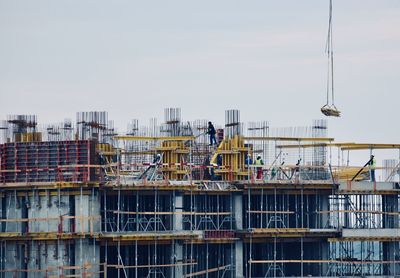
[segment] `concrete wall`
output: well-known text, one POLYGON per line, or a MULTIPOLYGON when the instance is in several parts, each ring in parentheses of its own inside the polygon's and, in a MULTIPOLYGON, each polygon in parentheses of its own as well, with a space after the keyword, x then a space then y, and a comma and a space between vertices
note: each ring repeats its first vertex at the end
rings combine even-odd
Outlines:
POLYGON ((365 191, 374 191, 376 188, 376 191, 388 191, 396 189, 400 189, 398 187, 398 183, 388 182, 376 182, 376 183, 368 181, 361 181, 357 182, 353 181, 355 182, 340 182, 339 186, 339 190, 344 190, 365 191))
POLYGON ((100 269, 99 265, 100 261, 100 246, 96 243, 98 242, 91 239, 76 239, 75 242, 75 265, 83 266, 87 266, 87 269, 76 270, 76 273, 82 273, 86 271, 88 277, 99 277, 99 271, 100 269))
MULTIPOLYGON (((14 242, 6 242, 5 246, 4 247, 5 253, 3 258, 4 262, 4 268, 10 270, 20 269, 23 268, 22 259, 23 250, 20 245, 18 245, 14 242)), ((7 272, 3 274, 5 278, 13 278, 18 273, 11 272, 7 272)))
MULTIPOLYGON (((72 274, 71 270, 64 271, 58 267, 59 265, 66 266, 73 264, 73 261, 71 261, 71 249, 69 245, 64 242, 60 242, 57 246, 57 242, 31 242, 29 248, 29 258, 27 263, 28 269, 36 270, 40 269, 44 270, 48 269, 47 275, 51 275, 72 274)), ((46 272, 32 272, 28 274, 28 278, 39 278, 45 276, 46 272)))
MULTIPOLYGON (((12 192, 7 192, 8 194, 4 197, 2 204, 2 215, 4 219, 15 219, 22 218, 23 210, 26 209, 21 206, 25 206, 25 205, 22 198, 18 197, 16 198, 14 193, 12 192)), ((23 223, 21 222, 3 222, 2 224, 1 231, 4 232, 22 232, 23 223)))
POLYGON ((97 191, 93 196, 91 195, 75 195, 75 216, 76 214, 75 229, 76 233, 86 232, 100 232, 101 228, 100 211, 100 197, 97 191), (89 220, 88 217, 94 217, 93 220, 89 220), (84 217, 83 219, 79 219, 80 215, 84 217))
MULTIPOLYGON (((28 218, 52 218, 47 221, 33 221, 29 222, 29 232, 58 232, 58 228, 60 223, 59 215, 70 215, 69 196, 60 196, 60 201, 57 196, 50 196, 49 201, 48 198, 43 196, 39 198, 31 196, 30 199, 30 207, 28 210, 28 218)), ((71 232, 71 228, 69 224, 69 220, 64 219, 62 225, 62 232, 71 232)))
POLYGON ((382 237, 399 237, 400 235, 400 229, 394 228, 396 229, 343 229, 342 232, 342 237, 369 237, 373 238, 382 237))
MULTIPOLYGON (((4 268, 8 270, 20 269, 30 269, 27 273, 27 278, 41 278, 47 276, 56 276, 78 274, 86 272, 88 277, 99 277, 100 248, 98 244, 94 244, 86 239, 82 239, 82 244, 80 239, 73 242, 60 241, 57 245, 57 242, 32 241, 27 243, 7 242, 5 249, 5 254, 3 259, 4 263, 4 268), (67 267, 72 265, 87 266, 87 270, 80 269, 72 270, 67 267)), ((10 272, 4 274, 5 278, 25 277, 22 273, 10 272)))

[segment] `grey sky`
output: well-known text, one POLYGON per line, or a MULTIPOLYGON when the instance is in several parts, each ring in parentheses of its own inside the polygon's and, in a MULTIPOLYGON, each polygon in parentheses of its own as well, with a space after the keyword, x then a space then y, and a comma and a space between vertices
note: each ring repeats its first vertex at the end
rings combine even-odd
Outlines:
MULTIPOLYGON (((309 125, 312 119, 322 118, 319 108, 325 103, 326 77, 326 59, 324 48, 327 32, 328 0, 225 1, 37 1, 0 0, 0 118, 5 118, 7 114, 38 114, 40 122, 58 122, 66 118, 74 118, 77 111, 106 110, 122 131, 130 119, 139 118, 143 123, 153 116, 162 117, 163 107, 181 107, 183 117, 189 120, 209 118, 222 123, 225 109, 236 108, 241 110, 243 121, 256 120, 269 120, 273 126, 309 125)), ((395 127, 400 97, 400 0, 334 0, 334 27, 336 105, 342 110, 343 118, 329 120, 330 134, 340 141, 400 142, 399 129, 395 127)))

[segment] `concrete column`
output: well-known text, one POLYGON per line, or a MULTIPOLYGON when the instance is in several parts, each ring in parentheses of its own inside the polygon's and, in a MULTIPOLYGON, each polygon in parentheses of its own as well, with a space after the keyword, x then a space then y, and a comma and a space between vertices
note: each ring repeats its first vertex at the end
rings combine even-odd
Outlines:
MULTIPOLYGON (((6 211, 7 199, 5 194, 1 196, 0 197, 0 218, 2 219, 6 219, 7 217, 6 211)), ((0 232, 5 232, 5 223, 7 222, 1 222, 0 227, 0 232)))
MULTIPOLYGON (((235 222, 235 226, 236 230, 243 230, 243 196, 240 192, 239 194, 234 193, 233 198, 233 207, 235 222)), ((241 278, 244 277, 243 254, 243 241, 241 240, 235 242, 234 259, 234 265, 235 277, 241 278)))
MULTIPOLYGON (((5 205, 3 213, 4 218, 9 219, 22 218, 22 211, 21 206, 25 206, 22 202, 20 197, 15 197, 15 195, 13 191, 7 191, 6 196, 5 205)), ((2 225, 2 230, 5 232, 23 232, 22 229, 22 222, 3 222, 2 225)))
POLYGON ((82 274, 86 272, 86 276, 82 275, 84 277, 99 277, 98 273, 100 269, 100 248, 98 244, 91 239, 76 239, 75 242, 75 265, 83 267, 76 270, 76 274, 82 274), (86 265, 86 269, 82 269, 86 265))
POLYGON ((92 232, 97 233, 95 232, 100 232, 101 225, 100 216, 100 199, 97 189, 94 193, 94 196, 90 195, 75 195, 75 214, 76 218, 75 223, 75 230, 77 234, 82 232, 87 233, 92 232))
MULTIPOLYGON (((177 213, 173 215, 173 224, 172 229, 175 231, 179 231, 183 230, 183 222, 182 220, 183 216, 181 213, 183 210, 183 195, 179 192, 174 192, 173 201, 173 211, 177 213)), ((183 243, 180 241, 175 241, 171 249, 171 262, 174 264, 181 264, 183 261, 183 243)), ((175 266, 170 268, 170 277, 183 277, 183 266, 175 266)))
MULTIPOLYGON (((181 264, 183 261, 183 245, 181 241, 175 241, 172 247, 172 252, 173 254, 171 262, 174 264, 181 264)), ((183 267, 182 265, 178 265, 170 268, 171 270, 170 277, 183 277, 183 267)))
MULTIPOLYGON (((397 213, 399 210, 398 200, 398 196, 396 195, 383 195, 382 198, 382 207, 384 212, 393 212, 397 213)), ((383 228, 399 228, 399 216, 398 214, 396 215, 383 215, 383 228)))
MULTIPOLYGON (((344 213, 344 219, 343 228, 351 228, 350 225, 350 220, 349 215, 351 214, 347 213, 344 213)), ((349 199, 350 201, 350 197, 349 195, 345 195, 344 209, 346 211, 350 210, 350 204, 349 199)))
POLYGON ((177 213, 173 215, 173 230, 175 231, 184 229, 183 228, 182 216, 181 212, 183 211, 183 197, 181 193, 179 193, 175 192, 173 203, 173 208, 174 212, 178 212, 177 213))
POLYGON ((243 195, 241 194, 235 194, 233 195, 234 209, 234 213, 236 228, 236 230, 242 230, 243 228, 243 195))
MULTIPOLYGON (((384 242, 383 245, 384 259, 389 261, 394 260, 398 261, 400 258, 400 248, 398 242, 384 242)), ((383 211, 388 212, 398 212, 399 210, 398 199, 398 195, 383 195, 382 198, 382 205, 383 211)), ((399 215, 383 215, 383 228, 399 228, 399 215)), ((385 265, 385 270, 386 274, 392 276, 400 274, 400 263, 395 263, 393 264, 389 264, 385 265)))
MULTIPOLYGON (((325 242, 325 241, 320 243, 320 258, 315 258, 316 260, 320 259, 321 260, 329 260, 329 242, 325 242)), ((328 264, 323 262, 321 272, 323 272, 318 275, 322 276, 326 276, 328 269, 328 264)))
POLYGON ((239 278, 243 278, 244 276, 243 256, 243 242, 241 239, 240 241, 236 241, 235 246, 235 254, 234 258, 235 262, 235 277, 239 278))
MULTIPOLYGON (((389 261, 396 260, 394 261, 399 261, 400 257, 400 251, 399 242, 384 242, 383 245, 383 254, 384 260, 389 261)), ((400 275, 400 263, 392 263, 390 264, 385 264, 384 267, 385 271, 384 273, 389 276, 392 277, 400 275)))
MULTIPOLYGON (((329 195, 321 195, 320 198, 321 204, 320 204, 322 212, 323 211, 329 211, 329 195)), ((318 228, 330 228, 329 218, 329 214, 327 213, 322 213, 321 216, 321 220, 320 227, 315 227, 318 228)))
MULTIPOLYGON (((5 269, 21 269, 23 266, 23 255, 21 245, 16 242, 14 242, 6 241, 5 252, 3 260, 4 260, 5 269)), ((14 273, 10 272, 4 274, 6 278, 10 278, 14 277, 14 273)))

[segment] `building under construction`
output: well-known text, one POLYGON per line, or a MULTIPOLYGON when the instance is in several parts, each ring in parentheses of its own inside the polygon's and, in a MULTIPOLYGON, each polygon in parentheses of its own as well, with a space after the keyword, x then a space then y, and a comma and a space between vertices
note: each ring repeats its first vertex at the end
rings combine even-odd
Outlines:
POLYGON ((78 112, 75 120, 46 126, 38 124, 36 116, 12 115, 0 122, 0 195, 1 199, 0 262, 0 277, 286 277, 351 277, 358 276, 391 277, 400 275, 399 172, 400 144, 341 143, 328 136, 326 120, 314 120, 309 126, 284 128, 272 127, 267 120, 242 124, 238 110, 225 111, 225 123, 215 123, 217 145, 209 145, 208 120, 184 121, 179 108, 167 108, 163 120, 151 119, 147 126, 131 119, 125 133, 117 133, 106 112, 78 112), (355 163, 360 157, 363 163, 355 163))

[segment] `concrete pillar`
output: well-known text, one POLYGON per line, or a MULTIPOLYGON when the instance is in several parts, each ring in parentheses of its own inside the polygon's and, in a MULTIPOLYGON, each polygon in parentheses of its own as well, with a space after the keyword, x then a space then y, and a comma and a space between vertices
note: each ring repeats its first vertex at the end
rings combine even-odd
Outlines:
POLYGON ((236 227, 236 230, 242 230, 243 228, 243 195, 241 194, 235 194, 233 195, 234 209, 234 215, 236 227))
MULTIPOLYGON (((173 254, 171 262, 174 264, 182 264, 183 260, 183 243, 180 241, 175 241, 172 247, 172 252, 173 254)), ((182 265, 178 265, 170 268, 171 270, 170 277, 183 277, 183 267, 182 265)))
MULTIPOLYGON (((233 198, 233 206, 235 222, 235 226, 236 230, 243 230, 243 196, 241 193, 239 194, 234 193, 233 198)), ((234 265, 235 277, 240 277, 238 278, 244 277, 243 254, 243 242, 244 241, 240 240, 235 242, 234 259, 234 265)))
MULTIPOLYGON (((3 260, 4 260, 5 269, 20 269, 24 266, 22 266, 23 256, 21 246, 22 245, 15 242, 6 241, 5 248, 5 252, 3 260)), ((18 274, 11 272, 6 272, 5 275, 6 278, 19 277, 17 276, 13 276, 18 274)))
MULTIPOLYGON (((325 242, 325 241, 320 243, 320 257, 314 258, 317 260, 329 260, 329 242, 325 242)), ((322 266, 321 273, 319 273, 319 276, 326 276, 329 268, 328 263, 323 263, 322 266)))
POLYGON ((234 258, 235 262, 235 277, 239 278, 243 278, 244 276, 243 256, 243 242, 241 239, 240 241, 236 241, 235 246, 235 254, 234 258))
MULTIPOLYGON (((348 213, 344 213, 344 217, 343 228, 351 228, 350 225, 350 214, 348 213)), ((344 208, 345 212, 346 211, 350 210, 350 195, 345 195, 344 208)))
POLYGON ((173 230, 175 231, 184 229, 183 228, 183 223, 182 219, 183 215, 181 214, 183 210, 183 197, 181 193, 179 193, 175 192, 173 203, 173 208, 175 210, 173 211, 177 213, 173 215, 173 230))
POLYGON ((82 232, 86 233, 93 232, 93 233, 100 232, 101 227, 100 212, 100 199, 97 189, 93 195, 75 195, 75 230, 77 234, 82 232))
MULTIPOLYGON (((7 199, 5 194, 1 196, 0 197, 0 217, 1 219, 5 219, 7 218, 6 209, 7 199)), ((7 222, 1 222, 0 225, 0 232, 4 232, 5 230, 5 223, 7 222)))
MULTIPOLYGON (((320 201, 321 211, 329 211, 329 195, 320 195, 320 201)), ((318 228, 330 228, 331 224, 329 221, 329 214, 327 213, 322 213, 321 216, 321 220, 320 227, 315 227, 318 228)))
MULTIPOLYGON (((383 254, 384 260, 389 261, 399 261, 400 257, 400 251, 399 242, 384 242, 383 245, 383 254)), ((400 263, 392 263, 390 264, 385 264, 384 267, 385 270, 384 273, 389 276, 392 277, 400 275, 400 263)))
MULTIPOLYGON (((392 212, 397 213, 399 210, 398 199, 398 195, 383 195, 382 198, 382 208, 384 212, 392 212)), ((396 215, 383 215, 383 228, 399 228, 399 216, 398 214, 396 215)))
MULTIPOLYGON (((399 242, 383 242, 383 249, 384 259, 389 261, 394 260, 399 261, 400 257, 400 249, 399 242)), ((382 195, 382 208, 384 212, 393 212, 397 213, 399 210, 398 199, 398 195, 382 195)), ((383 215, 383 228, 399 228, 399 215, 383 215)), ((385 264, 385 274, 392 276, 399 275, 400 273, 400 263, 394 263, 392 264, 385 264)))
MULTIPOLYGON (((173 211, 177 213, 172 215, 172 220, 173 224, 172 226, 172 230, 179 231, 183 230, 183 220, 182 222, 183 215, 181 214, 183 210, 183 195, 179 192, 174 192, 173 199, 173 211)), ((171 262, 174 264, 181 264, 183 261, 183 243, 180 241, 175 241, 171 249, 171 262)), ((180 266, 175 266, 170 268, 170 277, 183 277, 183 266, 179 265, 180 266)))
POLYGON ((75 242, 75 265, 82 267, 76 270, 76 274, 81 274, 86 273, 86 276, 82 275, 84 277, 99 277, 100 263, 100 248, 96 241, 93 241, 93 239, 76 239, 75 242), (86 266, 86 269, 83 268, 86 266))
MULTIPOLYGON (((23 216, 22 210, 21 206, 25 206, 22 202, 21 197, 16 197, 14 192, 12 191, 7 191, 6 193, 4 211, 3 210, 3 215, 5 219, 9 219, 22 218, 23 216)), ((26 231, 22 231, 22 222, 3 222, 2 225, 2 231, 7 232, 24 232, 26 231)))

